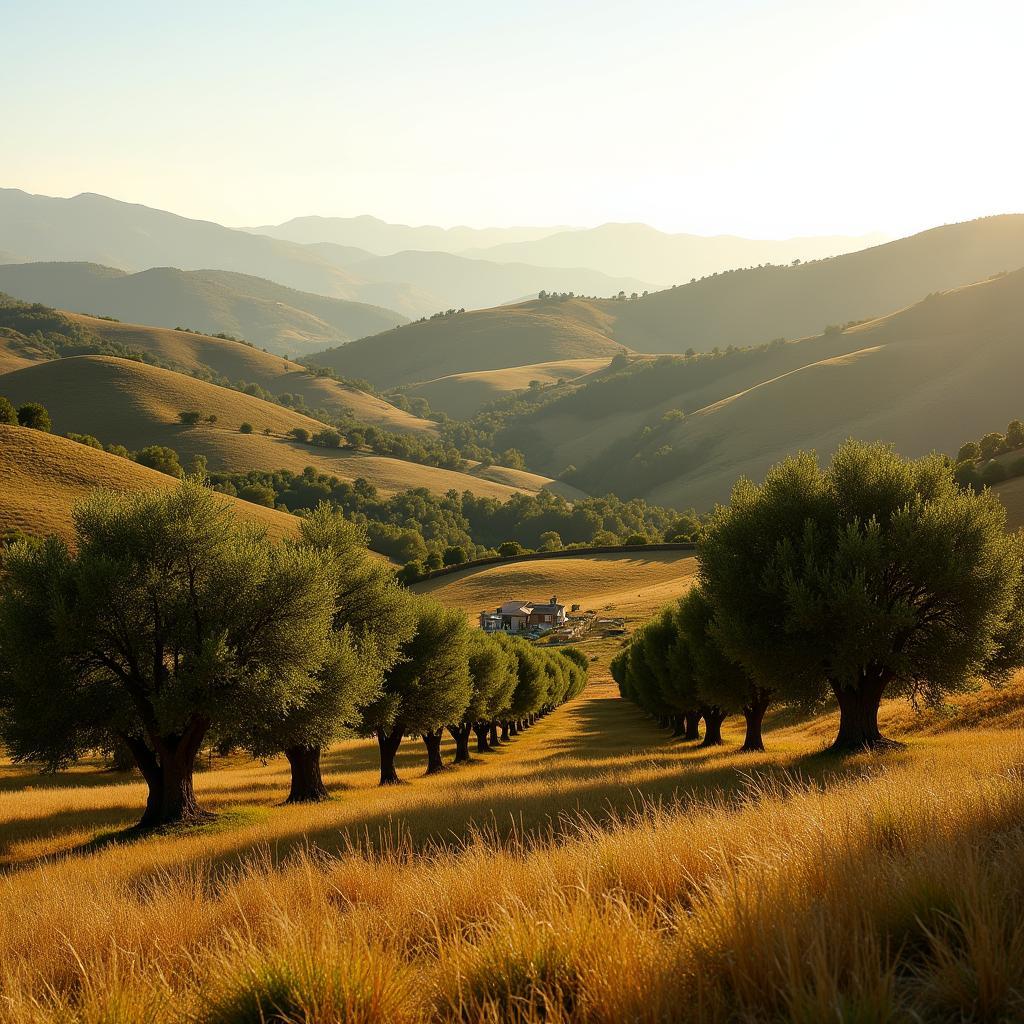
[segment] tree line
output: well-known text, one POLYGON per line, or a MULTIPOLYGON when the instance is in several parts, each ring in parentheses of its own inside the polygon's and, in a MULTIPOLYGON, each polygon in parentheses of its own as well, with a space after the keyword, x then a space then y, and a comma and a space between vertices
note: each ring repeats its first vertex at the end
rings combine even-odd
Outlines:
POLYGON ((579 693, 587 679, 587 658, 574 649, 542 649, 510 636, 492 637, 470 630, 464 614, 408 592, 397 583, 390 565, 368 554, 361 529, 324 504, 302 519, 297 536, 274 544, 260 528, 238 524, 226 500, 194 478, 168 492, 154 495, 95 491, 74 512, 74 542, 16 540, 0 558, 0 739, 12 758, 57 770, 96 750, 127 752, 147 783, 149 796, 139 825, 145 828, 206 818, 193 789, 193 773, 201 749, 242 750, 260 758, 284 752, 291 768, 290 802, 326 799, 320 763, 324 747, 344 736, 366 736, 378 740, 381 785, 399 782, 394 757, 406 736, 422 738, 429 772, 440 770, 443 730, 455 737, 457 762, 469 760, 469 736, 475 731, 478 751, 488 750, 579 693))
POLYGON ((841 716, 833 750, 852 750, 888 745, 877 724, 881 699, 897 695, 937 705, 950 693, 969 689, 982 677, 997 685, 1024 664, 1024 534, 1006 534, 1006 512, 994 494, 959 486, 943 456, 905 461, 888 446, 847 441, 824 469, 810 453, 801 453, 772 468, 761 485, 739 481, 727 506, 718 507, 705 524, 699 551, 699 581, 684 598, 637 632, 611 665, 622 694, 686 738, 696 738, 700 716, 706 722, 705 744, 721 743, 720 724, 730 714, 743 713, 746 723, 745 750, 764 749, 760 726, 771 704, 816 711, 834 700, 841 716))

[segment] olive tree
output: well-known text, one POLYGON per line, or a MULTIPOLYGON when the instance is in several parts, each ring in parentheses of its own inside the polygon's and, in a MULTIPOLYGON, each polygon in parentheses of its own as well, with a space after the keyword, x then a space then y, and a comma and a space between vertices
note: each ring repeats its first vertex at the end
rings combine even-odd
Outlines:
POLYGON ((762 686, 776 689, 785 699, 815 705, 831 692, 839 705, 840 721, 835 750, 883 745, 877 719, 882 697, 903 694, 936 701, 986 672, 998 681, 1020 663, 1019 641, 1021 545, 1005 534, 1006 514, 995 495, 974 493, 955 484, 947 462, 937 455, 908 462, 887 446, 847 441, 823 470, 813 454, 801 453, 772 468, 761 485, 739 481, 728 506, 718 508, 710 519, 701 552, 701 585, 714 613, 715 634, 727 656, 740 664, 762 686))
POLYGON ((340 736, 355 734, 361 724, 361 709, 380 696, 384 674, 399 660, 401 645, 411 637, 416 623, 410 594, 396 584, 390 564, 369 554, 364 531, 324 502, 303 518, 295 545, 320 552, 330 565, 334 601, 330 653, 301 701, 253 721, 240 739, 252 753, 262 756, 283 751, 290 765, 291 783, 287 802, 315 802, 330 798, 322 778, 322 750, 340 736))
POLYGON ((487 724, 499 718, 509 709, 518 680, 517 673, 518 663, 510 650, 495 637, 476 631, 470 634, 468 645, 468 667, 471 684, 471 697, 459 720, 447 726, 456 746, 454 761, 458 763, 470 761, 469 738, 475 723, 487 724))
POLYGON ((211 731, 233 734, 249 721, 302 702, 330 654, 333 595, 331 560, 307 547, 275 545, 256 529, 239 527, 225 499, 192 480, 160 494, 95 492, 74 511, 75 549, 54 537, 39 545, 17 544, 3 556, 0 601, 0 648, 5 669, 0 686, 0 718, 5 746, 16 759, 40 762, 50 770, 69 764, 89 750, 123 744, 131 753, 149 788, 142 828, 203 818, 192 784, 195 758, 211 731))
POLYGON ((381 692, 363 711, 361 729, 376 736, 380 748, 381 786, 400 782, 395 766, 395 757, 404 736, 421 734, 428 749, 428 770, 435 770, 440 762, 441 732, 447 723, 461 719, 473 695, 468 664, 469 629, 463 612, 445 607, 425 598, 416 598, 413 605, 414 627, 411 637, 400 645, 396 661, 384 675, 381 692))
POLYGON ((745 739, 741 749, 748 752, 764 750, 762 731, 763 720, 774 693, 773 687, 759 685, 742 665, 726 655, 715 633, 714 612, 700 587, 693 587, 679 603, 677 619, 694 671, 694 679, 698 703, 705 712, 706 733, 703 746, 721 743, 721 725, 726 715, 740 711, 745 719, 745 739))

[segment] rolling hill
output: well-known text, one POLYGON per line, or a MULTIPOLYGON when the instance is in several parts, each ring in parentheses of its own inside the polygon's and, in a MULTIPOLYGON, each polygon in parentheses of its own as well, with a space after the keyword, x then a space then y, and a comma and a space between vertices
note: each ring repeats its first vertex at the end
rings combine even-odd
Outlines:
POLYGON ((243 381, 258 384, 274 395, 290 394, 301 397, 309 410, 324 409, 335 415, 349 414, 357 420, 391 431, 436 433, 436 424, 398 409, 382 399, 329 378, 318 377, 303 366, 248 345, 216 337, 137 324, 116 322, 76 313, 64 313, 66 317, 97 336, 155 356, 161 363, 193 373, 211 373, 235 383, 243 381))
POLYGON ((757 240, 725 235, 712 237, 689 234, 667 234, 645 224, 608 223, 594 228, 559 231, 539 238, 505 242, 488 248, 468 250, 464 255, 501 262, 518 261, 553 268, 581 266, 592 267, 611 275, 636 277, 666 286, 722 270, 771 262, 788 264, 794 260, 818 259, 860 249, 884 241, 881 235, 804 237, 781 240, 757 240))
POLYGON ((394 327, 406 319, 391 310, 294 290, 263 279, 241 274, 208 270, 186 271, 163 267, 132 274, 94 263, 36 263, 0 265, 0 290, 22 300, 165 327, 183 326, 212 333, 229 333, 282 354, 304 354, 394 327))
POLYGON ((385 495, 419 486, 440 494, 452 489, 503 499, 521 491, 536 491, 552 482, 545 477, 522 478, 515 487, 480 475, 436 468, 362 452, 315 447, 295 442, 284 436, 296 426, 317 432, 324 424, 284 407, 165 369, 138 362, 105 356, 81 356, 38 363, 0 376, 0 392, 16 404, 37 400, 49 409, 56 432, 90 434, 107 444, 116 443, 134 449, 156 444, 173 448, 185 463, 197 454, 207 456, 211 471, 288 470, 300 473, 307 465, 349 482, 364 477, 385 495), (190 410, 217 417, 216 423, 181 424, 178 413, 190 410), (238 430, 247 421, 255 431, 245 435, 238 430))
POLYGON ((614 375, 557 400, 514 427, 500 441, 521 446, 532 466, 544 472, 571 463, 580 469, 568 479, 591 492, 600 482, 623 497, 638 495, 659 504, 705 508, 728 497, 733 482, 742 474, 758 480, 772 463, 799 449, 816 449, 825 458, 846 436, 891 442, 906 456, 957 449, 963 439, 982 435, 993 423, 1007 422, 1022 412, 1019 382, 1024 369, 1024 270, 932 296, 906 309, 847 329, 794 343, 773 345, 760 351, 686 360, 639 361, 633 372, 614 375), (664 414, 683 408, 687 416, 664 414))
MULTIPOLYGON (((24 428, 0 425, 0 521, 6 529, 17 529, 36 537, 55 533, 69 540, 72 536, 71 513, 76 503, 97 487, 126 491, 167 489, 175 485, 173 478, 130 461, 77 443, 68 439, 24 428)), ((240 517, 264 525, 273 536, 286 536, 294 531, 296 520, 288 514, 231 498, 231 503, 240 517)))
POLYGON ((561 360, 537 363, 496 370, 487 370, 453 374, 403 389, 407 395, 424 397, 433 409, 443 411, 455 418, 468 418, 475 414, 480 408, 513 392, 527 389, 533 381, 548 385, 564 380, 576 380, 608 366, 610 360, 606 357, 561 360))
POLYGON ((610 337, 615 317, 598 304, 582 300, 539 299, 517 305, 457 314, 411 324, 316 354, 310 361, 382 387, 424 382, 457 373, 501 369, 535 363, 585 358, 611 358, 623 348, 610 337))
POLYGON ((647 554, 638 552, 571 556, 534 561, 516 562, 467 569, 412 585, 413 591, 430 595, 448 606, 461 608, 472 617, 482 610, 491 610, 506 599, 541 600, 554 593, 563 602, 580 604, 582 608, 617 617, 646 618, 688 590, 697 574, 697 560, 691 553, 680 551, 653 551, 647 554))

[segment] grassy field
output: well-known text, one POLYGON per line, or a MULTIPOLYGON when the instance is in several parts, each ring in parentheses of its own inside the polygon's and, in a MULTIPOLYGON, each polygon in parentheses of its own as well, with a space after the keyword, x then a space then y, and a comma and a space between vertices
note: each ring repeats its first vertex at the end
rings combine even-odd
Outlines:
POLYGON ((614 694, 601 659, 586 693, 505 746, 459 769, 423 778, 421 743, 404 743, 399 767, 410 786, 377 789, 373 745, 359 740, 338 745, 327 758, 327 780, 338 799, 315 808, 281 807, 288 772, 283 762, 220 761, 196 780, 203 803, 221 813, 215 825, 123 843, 111 836, 137 816, 143 787, 91 764, 45 779, 20 766, 0 766, 2 858, 0 936, 0 1021, 11 1022, 489 1021, 878 1021, 1019 1019, 1024 951, 1022 889, 1024 788, 1020 785, 1023 685, 1018 681, 993 707, 986 694, 962 700, 957 714, 919 718, 900 704, 885 707, 887 729, 909 740, 904 751, 838 761, 819 753, 835 723, 830 718, 770 729, 766 754, 739 755, 740 724, 726 720, 726 746, 706 751, 671 739, 614 694), (985 728, 958 731, 980 703, 985 728))
POLYGON ((535 491, 551 482, 548 478, 523 474, 514 485, 479 476, 356 452, 298 444, 285 436, 295 426, 314 432, 324 428, 322 423, 273 403, 154 366, 111 357, 88 356, 38 363, 0 377, 0 392, 16 404, 39 400, 50 410, 56 431, 92 434, 105 443, 120 443, 133 450, 152 444, 169 445, 186 461, 198 453, 207 456, 210 470, 240 471, 288 469, 300 473, 307 465, 348 481, 364 476, 385 495, 420 486, 440 494, 453 489, 504 499, 519 491, 535 491), (218 417, 215 424, 181 425, 178 412, 190 410, 218 417), (238 431, 243 422, 251 423, 255 432, 245 435, 238 431))
POLYGON ((485 404, 501 398, 512 392, 527 389, 534 380, 546 385, 563 380, 574 380, 608 367, 609 359, 598 357, 560 360, 510 367, 504 369, 457 373, 420 384, 408 389, 408 394, 426 398, 433 409, 441 410, 456 418, 470 418, 485 404))
MULTIPOLYGON (((76 504, 98 486, 120 491, 168 489, 177 484, 173 478, 125 459, 96 450, 64 438, 25 428, 0 425, 0 526, 36 535, 56 534, 71 539, 71 511, 76 504)), ((295 528, 295 519, 290 515, 236 499, 230 499, 239 516, 264 524, 274 537, 290 534, 295 528)))
POLYGON ((115 322, 76 313, 64 313, 67 317, 96 335, 137 350, 151 353, 163 362, 191 371, 211 371, 234 382, 257 383, 275 395, 287 393, 302 397, 310 410, 322 408, 334 414, 348 413, 360 421, 392 431, 436 432, 436 425, 398 409, 381 399, 328 378, 317 378, 299 364, 247 345, 189 332, 137 324, 115 322))
POLYGON ((484 609, 492 610, 503 601, 519 599, 541 601, 555 594, 565 605, 580 604, 583 611, 593 610, 599 614, 636 620, 645 619, 688 589, 697 570, 696 559, 685 551, 653 551, 579 556, 510 563, 467 569, 413 585, 418 593, 427 593, 449 605, 462 608, 472 616, 484 609))

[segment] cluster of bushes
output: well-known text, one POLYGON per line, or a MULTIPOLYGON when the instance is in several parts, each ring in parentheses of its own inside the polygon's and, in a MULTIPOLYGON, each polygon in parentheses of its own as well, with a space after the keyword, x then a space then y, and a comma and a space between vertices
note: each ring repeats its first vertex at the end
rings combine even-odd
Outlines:
POLYGON ((52 422, 47 409, 42 404, 33 402, 23 404, 16 408, 5 396, 0 396, 0 424, 11 425, 17 425, 50 433, 52 429, 52 422))
POLYGON ((1000 457, 1024 450, 1024 422, 1014 419, 1008 425, 1005 434, 994 432, 987 433, 977 441, 969 441, 962 445, 956 456, 954 471, 957 481, 978 491, 984 486, 992 486, 1007 479, 1024 475, 1024 454, 1015 459, 1004 459, 997 461, 1000 457))
POLYGON ((410 563, 405 578, 416 579, 423 571, 495 554, 520 554, 530 550, 552 550, 562 547, 693 540, 699 537, 702 520, 692 511, 682 512, 651 505, 638 498, 625 503, 614 496, 582 499, 572 503, 548 491, 514 495, 504 501, 453 490, 439 496, 419 487, 385 498, 363 478, 350 483, 307 467, 302 473, 253 471, 241 474, 213 473, 210 478, 215 488, 250 501, 295 512, 313 508, 321 502, 328 502, 366 530, 371 547, 403 564, 410 563))
POLYGON ((849 441, 823 471, 812 454, 800 454, 771 469, 762 485, 740 482, 729 505, 718 508, 706 524, 700 551, 701 585, 643 629, 613 661, 612 671, 624 695, 687 738, 696 738, 698 715, 706 720, 705 744, 721 742, 720 725, 726 715, 742 711, 747 727, 744 749, 762 749, 761 722, 770 703, 785 703, 811 711, 833 698, 841 715, 834 750, 848 750, 887 744, 877 725, 882 697, 901 695, 933 703, 983 677, 998 683, 1024 663, 1024 535, 1007 535, 1005 510, 990 492, 976 493, 955 483, 945 458, 904 461, 890 447, 849 441))
POLYGON ((505 738, 580 692, 586 681, 587 658, 575 650, 543 651, 517 639, 471 632, 464 615, 401 589, 387 565, 369 557, 360 530, 325 505, 303 519, 299 538, 274 545, 256 530, 238 525, 224 499, 194 480, 166 493, 121 495, 97 491, 76 509, 74 545, 53 536, 42 543, 18 541, 3 551, 0 574, 0 739, 12 758, 58 769, 99 748, 127 752, 149 786, 142 827, 203 819, 191 779, 202 749, 242 749, 262 758, 283 751, 291 765, 291 802, 327 798, 319 761, 324 747, 343 735, 375 736, 380 748, 381 784, 396 783, 395 755, 404 737, 422 737, 430 771, 440 770, 443 729, 456 738, 456 761, 469 759, 469 735, 475 731, 481 752, 505 738))

